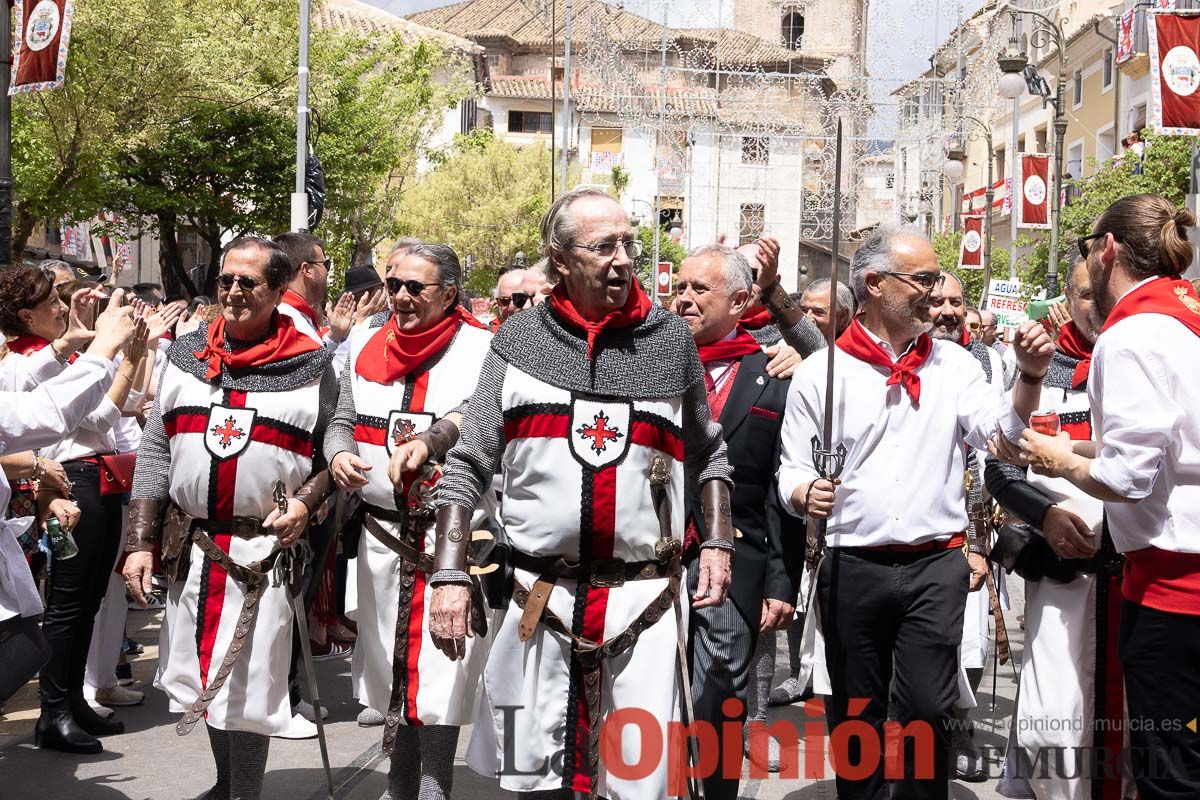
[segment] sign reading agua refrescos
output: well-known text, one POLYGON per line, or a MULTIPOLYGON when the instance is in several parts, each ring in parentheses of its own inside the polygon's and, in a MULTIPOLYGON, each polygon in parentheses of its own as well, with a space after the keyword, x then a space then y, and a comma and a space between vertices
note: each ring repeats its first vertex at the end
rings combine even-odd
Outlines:
POLYGON ((989 284, 987 302, 984 309, 994 311, 999 327, 1014 327, 1028 319, 1027 311, 1028 301, 1023 299, 1021 283, 1017 280, 992 279, 989 284))

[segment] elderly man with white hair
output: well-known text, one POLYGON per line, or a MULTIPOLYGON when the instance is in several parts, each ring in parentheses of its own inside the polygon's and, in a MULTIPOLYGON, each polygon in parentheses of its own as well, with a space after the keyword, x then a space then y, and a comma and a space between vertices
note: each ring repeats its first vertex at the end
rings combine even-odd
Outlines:
POLYGON ((464 418, 461 438, 450 452, 440 485, 430 630, 434 643, 452 658, 464 657, 470 596, 466 562, 470 513, 500 471, 501 519, 510 543, 511 596, 494 618, 494 635, 484 672, 485 705, 469 751, 469 764, 483 774, 500 775, 501 788, 518 792, 587 793, 622 800, 681 794, 668 779, 668 764, 682 755, 679 751, 634 776, 599 758, 601 733, 631 765, 640 736, 653 735, 665 746, 665 725, 680 719, 684 682, 680 666, 689 610, 721 605, 729 587, 734 534, 729 512, 731 473, 719 427, 712 420, 705 392, 705 375, 686 323, 650 301, 634 276, 634 260, 642 251, 622 207, 605 192, 581 188, 558 197, 542 221, 542 241, 558 283, 546 303, 507 322, 493 339, 464 418), (689 581, 680 561, 686 495, 703 508, 697 574, 686 599, 680 593, 689 581), (636 717, 653 725, 628 724, 636 717))
MULTIPOLYGON (((827 519, 826 552, 816 573, 815 619, 820 621, 832 694, 826 710, 831 730, 851 718, 868 722, 883 742, 883 727, 894 704, 894 716, 907 731, 900 776, 889 770, 891 798, 947 798, 950 717, 958 691, 959 642, 968 587, 981 585, 985 568, 981 555, 963 553, 968 523, 963 477, 965 445, 983 448, 998 430, 1011 441, 1019 438, 1040 397, 1040 385, 1055 349, 1040 325, 1025 322, 1015 345, 1023 374, 1009 401, 987 390, 974 358, 954 343, 931 339, 931 292, 944 280, 931 244, 915 229, 879 228, 863 242, 851 261, 850 278, 861 312, 837 340, 832 385, 837 416, 832 421, 833 439, 824 448, 845 447, 844 468, 837 484, 820 476, 813 464, 813 442, 822 438, 827 380, 825 359, 809 360, 797 370, 788 393, 778 482, 780 499, 791 512, 827 519)), ((886 796, 883 759, 863 778, 838 777, 838 796, 846 800, 886 796)), ((834 758, 848 764, 863 764, 862 739, 854 739, 834 758)))

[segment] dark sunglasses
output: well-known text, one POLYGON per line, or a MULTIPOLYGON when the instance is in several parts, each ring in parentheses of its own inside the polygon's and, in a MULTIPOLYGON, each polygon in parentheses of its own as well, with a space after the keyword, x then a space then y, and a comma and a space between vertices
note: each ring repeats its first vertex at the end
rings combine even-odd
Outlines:
MULTIPOLYGON (((1086 260, 1088 258, 1090 249, 1089 242, 1094 240, 1101 239, 1109 233, 1109 232, 1094 233, 1080 237, 1077 242, 1079 251, 1081 258, 1086 260)), ((1120 240, 1114 233, 1114 241, 1120 242, 1120 240)))
POLYGON ((510 302, 514 304, 517 309, 521 309, 530 299, 530 295, 523 293, 513 293, 511 297, 503 296, 498 296, 496 299, 498 304, 502 306, 508 306, 510 302))
POLYGON ((413 279, 405 280, 390 277, 385 280, 387 291, 393 295, 397 294, 402 287, 406 290, 411 297, 416 297, 423 293, 425 289, 431 286, 437 286, 437 284, 427 284, 413 279))
POLYGON ((331 270, 333 266, 333 258, 327 258, 322 261, 315 261, 309 260, 302 263, 315 264, 322 264, 327 270, 331 270))
POLYGON ((244 292, 252 292, 257 286, 262 285, 266 281, 260 281, 247 276, 240 276, 236 277, 229 274, 222 273, 217 278, 217 283, 219 287, 225 290, 230 290, 236 282, 240 289, 244 292))

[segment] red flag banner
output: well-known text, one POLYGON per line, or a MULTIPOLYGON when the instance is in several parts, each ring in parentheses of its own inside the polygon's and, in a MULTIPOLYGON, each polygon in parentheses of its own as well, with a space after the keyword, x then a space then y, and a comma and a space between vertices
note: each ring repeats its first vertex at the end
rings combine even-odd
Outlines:
POLYGON ((1017 192, 1018 226, 1029 228, 1049 228, 1049 208, 1048 201, 1051 189, 1049 181, 1050 169, 1050 156, 1043 154, 1028 154, 1020 153, 1018 179, 1020 188, 1017 192))
POLYGON ((963 234, 960 252, 959 267, 965 269, 981 269, 983 265, 983 238, 984 216, 963 216, 963 234))
POLYGON ((16 40, 14 48, 9 94, 13 94, 58 88, 64 83, 75 0, 16 0, 16 40))
POLYGON ((673 294, 673 262, 657 262, 655 281, 657 294, 661 297, 665 297, 673 294))
POLYGON ((1115 59, 1116 64, 1122 64, 1134 56, 1133 33, 1136 9, 1129 9, 1120 16, 1118 26, 1118 41, 1115 59))
POLYGON ((1200 59, 1200 17, 1193 13, 1170 11, 1159 11, 1148 14, 1152 104, 1149 120, 1152 128, 1158 132, 1170 135, 1200 135, 1200 59))

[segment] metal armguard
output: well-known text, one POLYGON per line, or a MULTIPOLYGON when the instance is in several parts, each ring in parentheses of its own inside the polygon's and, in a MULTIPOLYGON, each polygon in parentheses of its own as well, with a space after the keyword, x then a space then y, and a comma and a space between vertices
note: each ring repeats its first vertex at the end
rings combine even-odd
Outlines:
POLYGON ((161 529, 160 516, 161 504, 159 500, 147 499, 134 499, 129 502, 129 519, 127 536, 125 547, 125 552, 154 552, 161 537, 161 529))
POLYGON ((452 579, 470 581, 466 571, 468 551, 471 538, 470 533, 471 510, 461 506, 447 505, 439 509, 437 513, 433 571, 438 583, 457 582, 452 579))
POLYGON ((735 534, 731 516, 729 487, 723 480, 709 480, 701 487, 700 498, 707 529, 701 547, 714 547, 731 551, 735 549, 734 542, 735 534))
POLYGON ((442 462, 451 448, 456 444, 460 433, 458 426, 446 419, 442 418, 433 423, 430 427, 421 433, 416 435, 416 439, 424 442, 429 451, 429 461, 442 462))
POLYGON ((330 472, 326 469, 314 475, 294 493, 293 497, 301 501, 308 509, 310 514, 315 513, 325 501, 333 493, 334 485, 330 472))

